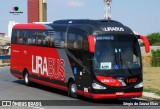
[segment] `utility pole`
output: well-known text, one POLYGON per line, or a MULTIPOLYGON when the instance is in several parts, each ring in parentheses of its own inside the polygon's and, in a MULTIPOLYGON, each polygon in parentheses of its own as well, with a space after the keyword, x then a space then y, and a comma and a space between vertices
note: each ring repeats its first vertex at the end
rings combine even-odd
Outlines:
POLYGON ((112 0, 103 0, 105 5, 105 9, 103 10, 105 10, 105 14, 104 15, 105 19, 111 19, 111 4, 112 0))

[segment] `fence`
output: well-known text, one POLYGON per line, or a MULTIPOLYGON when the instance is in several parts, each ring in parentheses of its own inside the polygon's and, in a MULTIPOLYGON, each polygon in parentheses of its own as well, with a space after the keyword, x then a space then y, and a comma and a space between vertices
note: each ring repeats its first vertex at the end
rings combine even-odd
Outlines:
POLYGON ((9 55, 3 56, 1 54, 0 59, 0 66, 10 65, 10 56, 9 55))
MULTIPOLYGON (((156 50, 160 49, 160 46, 150 46, 151 50, 156 50)), ((141 47, 141 50, 142 54, 145 53, 145 47, 141 47)))
POLYGON ((9 60, 10 58, 10 56, 0 56, 0 60, 9 60))

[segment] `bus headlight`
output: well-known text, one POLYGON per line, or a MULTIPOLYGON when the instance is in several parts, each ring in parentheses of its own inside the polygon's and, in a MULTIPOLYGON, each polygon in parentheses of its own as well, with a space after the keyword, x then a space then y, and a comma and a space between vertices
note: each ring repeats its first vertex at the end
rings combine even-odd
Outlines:
POLYGON ((133 87, 135 88, 142 88, 143 86, 143 82, 142 82, 137 85, 133 87))
POLYGON ((107 88, 96 83, 92 83, 93 90, 94 89, 105 89, 107 88))

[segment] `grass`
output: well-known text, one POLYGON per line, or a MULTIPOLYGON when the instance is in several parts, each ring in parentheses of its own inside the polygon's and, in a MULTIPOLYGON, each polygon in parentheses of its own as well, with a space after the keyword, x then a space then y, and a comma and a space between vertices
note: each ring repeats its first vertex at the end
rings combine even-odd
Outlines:
POLYGON ((160 97, 160 67, 144 67, 143 70, 143 75, 144 87, 144 91, 148 92, 152 92, 158 94, 160 97))

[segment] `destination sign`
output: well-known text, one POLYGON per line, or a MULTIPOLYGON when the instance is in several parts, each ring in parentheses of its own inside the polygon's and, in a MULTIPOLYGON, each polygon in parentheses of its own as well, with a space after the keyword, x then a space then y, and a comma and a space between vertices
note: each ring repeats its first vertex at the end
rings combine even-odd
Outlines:
POLYGON ((114 40, 114 36, 99 36, 95 38, 97 39, 95 40, 114 40))

